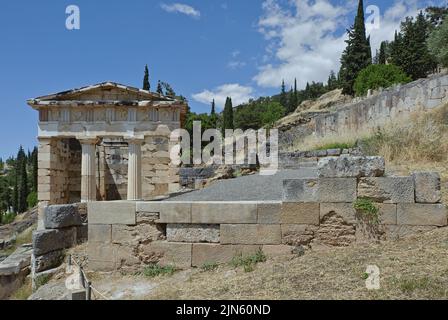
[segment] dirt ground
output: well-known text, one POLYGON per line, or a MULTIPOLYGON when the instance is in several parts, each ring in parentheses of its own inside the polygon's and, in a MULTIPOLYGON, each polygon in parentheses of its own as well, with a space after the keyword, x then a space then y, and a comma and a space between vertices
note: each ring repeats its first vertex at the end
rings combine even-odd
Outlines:
MULTIPOLYGON (((222 265, 211 271, 205 271, 198 269, 179 271, 170 276, 161 276, 154 278, 147 278, 141 275, 105 274, 92 273, 88 274, 94 286, 104 297, 94 291, 95 299, 137 299, 141 300, 216 299, 303 299, 307 300, 322 299, 356 299, 380 300, 387 299, 448 299, 448 227, 397 241, 368 244, 359 244, 346 248, 321 248, 308 251, 302 256, 285 256, 270 258, 264 263, 259 263, 253 272, 246 272, 241 268, 235 268, 229 265, 222 265), (365 273, 368 265, 377 265, 380 270, 380 290, 366 290, 365 273)), ((65 279, 62 275, 59 279, 54 279, 42 287, 33 295, 32 299, 59 299, 62 293, 65 279), (54 294, 59 291, 59 296, 54 294)))

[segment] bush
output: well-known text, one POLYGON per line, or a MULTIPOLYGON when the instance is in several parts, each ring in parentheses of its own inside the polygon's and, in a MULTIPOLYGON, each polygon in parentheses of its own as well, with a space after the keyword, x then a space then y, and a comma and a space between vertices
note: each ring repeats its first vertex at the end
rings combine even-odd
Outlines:
POLYGON ((205 271, 212 271, 218 268, 219 265, 217 263, 213 262, 207 262, 209 263, 204 263, 201 267, 202 270, 205 271))
POLYGON ((386 88, 390 87, 395 84, 406 83, 410 82, 412 79, 402 71, 399 67, 392 65, 370 65, 370 66, 362 70, 359 74, 355 82, 354 87, 355 92, 357 96, 362 96, 366 95, 369 89, 375 90, 381 88, 386 88))
POLYGON ((0 225, 4 225, 9 224, 13 222, 14 222, 15 218, 16 218, 16 214, 14 213, 0 213, 0 225))
POLYGON ((366 220, 371 223, 375 224, 379 224, 380 220, 379 217, 379 209, 370 199, 364 198, 360 198, 354 203, 354 207, 357 211, 357 212, 361 213, 366 220))
POLYGON ((34 191, 30 193, 27 198, 28 207, 30 208, 34 208, 38 203, 38 197, 37 192, 34 191))
POLYGON ((320 150, 337 149, 351 149, 356 147, 356 143, 328 143, 317 148, 316 150, 320 150))
POLYGON ((431 54, 435 56, 438 62, 444 67, 448 67, 448 17, 445 18, 445 23, 435 29, 430 35, 428 41, 428 47, 431 54))
POLYGON ((260 249, 253 255, 247 256, 243 256, 243 254, 238 255, 233 258, 231 262, 231 265, 236 268, 241 266, 243 267, 245 272, 251 272, 253 271, 256 264, 261 262, 265 262, 266 261, 266 257, 263 251, 260 249))

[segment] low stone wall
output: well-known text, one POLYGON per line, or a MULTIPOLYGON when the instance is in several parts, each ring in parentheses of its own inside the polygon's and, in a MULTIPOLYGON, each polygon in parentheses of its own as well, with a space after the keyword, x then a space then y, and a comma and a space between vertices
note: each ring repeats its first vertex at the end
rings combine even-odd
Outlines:
POLYGON ((45 208, 43 223, 44 229, 33 232, 33 252, 31 262, 31 268, 33 280, 39 277, 41 273, 60 266, 64 260, 65 254, 65 250, 84 242, 87 241, 87 204, 74 204, 70 205, 59 205, 49 206, 45 208))
POLYGON ((297 169, 305 167, 317 167, 319 161, 324 158, 331 157, 335 157, 344 155, 358 156, 362 155, 362 151, 358 148, 343 149, 341 148, 337 148, 333 149, 317 150, 312 151, 290 152, 279 152, 279 167, 282 169, 297 169))
POLYGON ((150 263, 158 263, 162 265, 174 265, 181 268, 199 267, 207 263, 226 263, 239 254, 251 254, 261 249, 268 255, 291 253, 298 247, 320 244, 331 246, 347 246, 357 241, 369 241, 381 239, 396 239, 409 234, 430 230, 447 225, 447 209, 440 202, 440 179, 437 174, 421 172, 409 177, 384 177, 384 159, 375 157, 343 157, 322 159, 319 164, 319 179, 284 180, 284 201, 272 202, 96 202, 88 203, 89 221, 89 242, 88 247, 89 269, 99 271, 111 271, 121 269, 138 269, 150 263), (360 197, 379 209, 376 218, 354 208, 360 197))
POLYGON ((448 102, 448 75, 442 73, 404 85, 396 85, 377 94, 349 104, 332 109, 327 112, 322 112, 315 114, 310 114, 307 119, 303 119, 303 123, 296 126, 281 128, 279 136, 281 149, 296 145, 307 137, 312 136, 322 137, 329 136, 348 135, 355 136, 364 131, 369 130, 375 130, 379 127, 383 127, 387 123, 401 119, 407 119, 412 112, 423 110, 430 110, 448 102))

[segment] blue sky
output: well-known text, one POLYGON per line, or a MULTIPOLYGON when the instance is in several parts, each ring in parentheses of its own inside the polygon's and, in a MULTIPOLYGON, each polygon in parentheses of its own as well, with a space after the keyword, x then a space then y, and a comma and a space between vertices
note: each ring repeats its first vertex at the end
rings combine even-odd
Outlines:
MULTIPOLYGON (((345 29, 352 23, 357 1, 321 0, 188 0, 131 0, 97 1, 80 0, 62 1, 46 0, 34 1, 3 1, 0 5, 0 113, 0 157, 5 158, 16 153, 19 144, 31 149, 37 142, 37 113, 24 103, 29 98, 109 80, 140 87, 142 83, 144 64, 150 65, 151 84, 154 89, 158 79, 169 82, 178 94, 186 95, 194 112, 209 112, 211 99, 215 98, 220 108, 226 96, 231 95, 237 104, 251 98, 278 93, 282 78, 290 85, 296 76, 301 87, 308 81, 324 81, 331 69, 339 69, 339 56, 344 47, 345 29), (66 7, 73 4, 80 8, 81 30, 66 30, 66 7)), ((380 9, 380 27, 371 31, 373 47, 385 39, 390 39, 402 18, 431 3, 441 4, 447 1, 400 0, 396 1, 365 1, 365 6, 374 5, 380 9)))

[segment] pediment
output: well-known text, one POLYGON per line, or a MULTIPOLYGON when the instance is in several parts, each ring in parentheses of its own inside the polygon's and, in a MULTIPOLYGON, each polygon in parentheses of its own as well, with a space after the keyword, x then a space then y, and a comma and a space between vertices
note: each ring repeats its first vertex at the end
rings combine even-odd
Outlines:
POLYGON ((61 92, 40 97, 33 99, 35 101, 91 101, 95 102, 104 101, 131 101, 135 102, 142 101, 174 101, 174 99, 144 90, 112 82, 106 82, 98 84, 84 87, 61 92))

